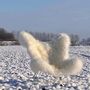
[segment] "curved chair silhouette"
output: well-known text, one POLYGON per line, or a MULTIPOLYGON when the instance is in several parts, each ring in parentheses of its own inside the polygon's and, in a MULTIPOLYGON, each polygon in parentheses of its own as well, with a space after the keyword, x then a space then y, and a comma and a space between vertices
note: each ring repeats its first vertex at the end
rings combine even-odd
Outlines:
POLYGON ((51 41, 51 43, 44 44, 44 43, 34 38, 31 34, 24 31, 23 31, 19 33, 19 35, 18 39, 21 45, 22 45, 27 48, 27 50, 29 54, 32 59, 30 65, 32 70, 36 73, 39 71, 45 72, 51 74, 55 76, 59 76, 61 74, 67 75, 71 75, 79 73, 82 69, 83 65, 82 61, 77 57, 75 58, 70 58, 69 54, 70 38, 67 34, 63 33, 60 33, 56 38, 51 41))

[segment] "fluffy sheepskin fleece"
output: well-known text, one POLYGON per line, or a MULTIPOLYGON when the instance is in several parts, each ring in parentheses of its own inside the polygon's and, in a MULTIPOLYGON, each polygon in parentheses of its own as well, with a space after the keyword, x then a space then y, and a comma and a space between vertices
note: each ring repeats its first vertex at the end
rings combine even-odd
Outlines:
POLYGON ((68 59, 69 57, 69 52, 70 40, 69 36, 63 33, 61 33, 61 35, 60 33, 56 39, 52 41, 51 47, 52 49, 50 54, 49 52, 50 57, 49 58, 50 64, 52 64, 56 66, 56 67, 59 66, 60 62, 61 64, 63 60, 64 61, 68 59))
POLYGON ((46 45, 40 41, 36 39, 29 33, 23 31, 21 32, 20 33, 18 39, 21 45, 25 46, 26 47, 29 54, 32 59, 30 65, 32 70, 36 73, 39 71, 45 72, 51 74, 55 76, 59 76, 60 74, 69 75, 75 74, 79 73, 82 69, 83 65, 82 61, 77 57, 72 59, 72 58, 69 57, 69 50, 70 42, 70 38, 67 34, 63 33, 61 33, 56 37, 58 38, 53 39, 50 45, 49 43, 46 45))

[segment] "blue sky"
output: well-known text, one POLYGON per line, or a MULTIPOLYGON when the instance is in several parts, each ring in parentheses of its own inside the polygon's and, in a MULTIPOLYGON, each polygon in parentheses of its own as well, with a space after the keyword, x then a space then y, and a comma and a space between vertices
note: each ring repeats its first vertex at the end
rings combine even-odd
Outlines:
POLYGON ((89 37, 90 35, 90 0, 0 0, 0 27, 4 27, 6 29, 10 31, 14 31, 27 30, 32 31, 49 32, 55 32, 53 33, 65 32, 70 34, 72 33, 80 35, 80 37, 89 37))

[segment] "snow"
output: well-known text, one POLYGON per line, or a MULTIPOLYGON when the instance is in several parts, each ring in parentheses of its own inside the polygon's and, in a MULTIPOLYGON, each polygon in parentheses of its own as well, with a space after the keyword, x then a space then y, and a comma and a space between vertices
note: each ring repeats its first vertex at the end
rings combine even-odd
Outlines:
POLYGON ((78 56, 83 59, 84 65, 83 69, 81 73, 77 75, 65 76, 61 76, 58 78, 56 78, 46 73, 40 72, 39 72, 36 74, 34 74, 30 68, 30 63, 31 59, 26 50, 27 49, 21 46, 0 46, 0 90, 32 90, 89 90, 90 88, 90 47, 88 46, 75 46, 71 47, 70 51, 70 55, 74 57, 75 55, 79 55, 78 56))

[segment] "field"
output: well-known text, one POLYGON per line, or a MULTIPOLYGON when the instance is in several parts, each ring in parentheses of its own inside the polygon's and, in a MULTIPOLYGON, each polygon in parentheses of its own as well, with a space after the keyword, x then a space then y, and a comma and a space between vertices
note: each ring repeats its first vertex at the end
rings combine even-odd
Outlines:
POLYGON ((71 47, 70 51, 70 55, 74 57, 75 56, 77 55, 78 56, 83 60, 84 64, 84 65, 83 69, 81 73, 77 75, 67 76, 63 76, 59 78, 56 78, 52 76, 45 73, 40 72, 36 74, 34 74, 30 68, 30 63, 31 59, 29 55, 27 53, 26 48, 24 48, 21 46, 0 46, 0 90, 4 89, 7 90, 90 90, 90 47, 88 46, 76 46, 71 47))

